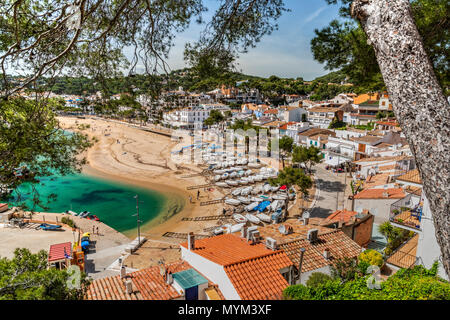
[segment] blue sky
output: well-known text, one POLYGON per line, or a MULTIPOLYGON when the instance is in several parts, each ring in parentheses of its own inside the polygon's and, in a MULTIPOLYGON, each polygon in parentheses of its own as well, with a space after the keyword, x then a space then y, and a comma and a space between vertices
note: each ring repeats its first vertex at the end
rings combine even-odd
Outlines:
MULTIPOLYGON (((279 29, 270 35, 263 38, 256 48, 250 49, 248 53, 240 57, 238 61, 238 69, 247 74, 266 77, 273 75, 284 77, 295 78, 300 76, 307 80, 311 80, 328 72, 317 62, 313 58, 310 47, 310 42, 314 35, 314 29, 319 29, 329 24, 330 21, 338 17, 338 6, 328 5, 325 0, 285 0, 286 5, 292 11, 284 13, 278 21, 279 29)), ((177 36, 175 45, 172 49, 168 62, 172 69, 179 69, 185 66, 183 59, 184 44, 188 41, 193 41, 197 39, 202 26, 192 24, 190 28, 183 33, 177 36)), ((210 15, 216 6, 217 0, 206 0, 205 3, 211 11, 203 17, 210 15)))

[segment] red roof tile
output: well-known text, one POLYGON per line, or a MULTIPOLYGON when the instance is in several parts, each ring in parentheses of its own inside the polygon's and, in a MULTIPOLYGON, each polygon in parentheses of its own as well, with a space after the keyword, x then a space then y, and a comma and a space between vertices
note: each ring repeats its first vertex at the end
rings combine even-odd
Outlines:
POLYGON ((402 188, 390 188, 386 189, 366 189, 362 191, 354 196, 355 199, 401 199, 405 197, 406 195, 404 192, 402 188))
POLYGON ((48 260, 50 262, 54 261, 63 260, 65 259, 65 253, 70 256, 72 255, 72 247, 71 242, 65 242, 67 243, 63 243, 52 245, 50 246, 48 260))

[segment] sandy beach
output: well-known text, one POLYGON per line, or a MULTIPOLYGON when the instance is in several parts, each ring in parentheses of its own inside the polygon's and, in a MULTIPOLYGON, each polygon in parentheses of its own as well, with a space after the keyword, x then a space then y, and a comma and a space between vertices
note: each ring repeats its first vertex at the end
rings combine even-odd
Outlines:
POLYGON ((223 194, 215 188, 207 190, 200 189, 200 199, 196 200, 197 190, 187 191, 188 186, 207 184, 205 177, 199 176, 184 178, 182 177, 199 173, 203 170, 194 164, 187 164, 177 165, 171 158, 171 154, 178 142, 166 136, 148 132, 120 123, 98 119, 82 119, 74 117, 59 117, 61 128, 73 131, 81 131, 85 134, 96 138, 95 144, 85 154, 88 163, 83 169, 83 173, 94 176, 155 190, 165 194, 169 200, 167 211, 149 223, 144 223, 141 229, 143 235, 150 239, 159 240, 165 232, 174 232, 185 233, 190 231, 202 234, 204 229, 213 225, 217 222, 196 222, 182 221, 182 219, 208 215, 216 215, 222 213, 222 204, 200 207, 199 202, 221 198, 223 194), (174 203, 176 208, 183 207, 180 212, 174 212, 174 203), (188 200, 191 195, 192 203, 188 200))

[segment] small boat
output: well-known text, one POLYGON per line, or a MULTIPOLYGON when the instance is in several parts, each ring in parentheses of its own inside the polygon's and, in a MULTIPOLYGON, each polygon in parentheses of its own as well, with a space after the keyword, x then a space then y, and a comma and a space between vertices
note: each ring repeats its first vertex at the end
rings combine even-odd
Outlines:
POLYGON ((256 209, 257 211, 262 212, 270 205, 270 201, 265 201, 261 202, 259 206, 256 209))
POLYGON ((254 177, 254 181, 261 182, 263 179, 264 178, 260 175, 255 175, 254 177))
POLYGON ((229 186, 227 183, 223 182, 219 182, 215 183, 216 186, 224 188, 228 188, 229 186))
POLYGON ((238 176, 242 178, 245 174, 245 171, 241 170, 238 172, 238 176))
POLYGON ((260 219, 261 221, 269 223, 271 222, 271 217, 268 215, 262 213, 258 213, 257 215, 256 213, 256 217, 260 219))
POLYGON ((243 188, 238 188, 234 190, 233 190, 231 194, 234 196, 236 196, 240 195, 243 188))
POLYGON ((247 220, 255 224, 260 224, 261 222, 261 220, 254 215, 249 213, 248 213, 244 216, 248 219, 247 220))
POLYGON ((272 202, 269 207, 269 210, 274 212, 278 209, 279 203, 280 200, 276 200, 272 202))
POLYGON ((225 202, 227 204, 235 206, 238 206, 241 202, 238 200, 230 198, 231 199, 226 199, 225 202))
POLYGON ((257 208, 259 204, 259 202, 252 202, 251 204, 247 205, 244 209, 247 211, 251 211, 255 210, 256 206, 257 208))
POLYGON ((253 187, 250 186, 250 187, 243 188, 241 191, 241 195, 244 196, 245 196, 249 195, 253 188, 253 187))
POLYGON ((272 186, 270 191, 273 192, 275 192, 279 190, 279 186, 272 186))
POLYGON ((264 193, 268 193, 271 189, 271 188, 270 184, 265 184, 263 187, 263 189, 264 193))
POLYGON ((75 216, 77 216, 79 214, 75 212, 70 210, 68 210, 64 213, 69 214, 75 216))
POLYGON ((214 178, 215 181, 218 181, 222 179, 222 176, 220 175, 216 175, 214 178))
POLYGON ((49 231, 50 230, 57 230, 61 229, 61 225, 54 225, 45 223, 41 223, 43 224, 40 224, 38 228, 42 229, 43 230, 49 231))
POLYGON ((226 179, 230 176, 229 175, 228 173, 224 173, 222 176, 222 179, 226 179))
POLYGON ((239 180, 239 183, 242 185, 247 185, 249 183, 248 180, 244 179, 240 179, 242 180, 239 180))
POLYGON ((80 213, 79 216, 79 217, 84 218, 85 218, 91 213, 88 211, 84 211, 80 213))
POLYGON ((237 177, 237 173, 236 172, 232 172, 229 176, 229 178, 236 178, 237 177))
POLYGON ((254 187, 252 191, 252 194, 255 195, 262 192, 262 186, 260 185, 258 185, 254 187))
POLYGON ((274 195, 271 197, 275 200, 286 200, 288 196, 284 194, 280 194, 278 193, 274 195))
POLYGON ((249 182, 248 183, 252 184, 256 181, 254 181, 254 177, 250 176, 245 179, 249 182))
POLYGON ((264 201, 264 199, 257 197, 251 197, 251 200, 255 202, 258 202, 259 203, 264 201))
POLYGON ((100 221, 100 219, 95 215, 91 215, 86 218, 92 220, 96 221, 100 221))
POLYGON ((226 183, 230 186, 238 186, 238 182, 233 180, 227 180, 226 183))
POLYGON ((229 228, 229 232, 232 233, 239 232, 245 224, 246 223, 239 223, 235 225, 233 225, 229 228))
POLYGON ((259 168, 262 166, 258 163, 248 163, 248 167, 253 168, 259 168))
POLYGON ((245 217, 240 214, 235 214, 234 213, 233 218, 237 223, 244 223, 248 220, 245 217))
POLYGON ((251 170, 247 170, 246 172, 245 170, 245 176, 249 176, 253 173, 252 172, 251 170))
POLYGON ((228 227, 224 226, 220 226, 220 227, 214 229, 213 233, 216 235, 219 235, 225 233, 227 231, 228 227))
POLYGON ((251 203, 251 202, 250 198, 246 198, 241 196, 242 197, 237 197, 237 201, 238 199, 241 203, 246 204, 247 204, 247 205, 251 203))

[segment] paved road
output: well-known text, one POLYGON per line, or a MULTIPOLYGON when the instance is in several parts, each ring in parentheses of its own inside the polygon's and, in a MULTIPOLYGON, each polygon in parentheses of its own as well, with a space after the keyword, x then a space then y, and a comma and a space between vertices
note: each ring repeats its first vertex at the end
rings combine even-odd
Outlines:
POLYGON ((345 208, 350 210, 349 203, 347 200, 349 194, 348 187, 350 180, 347 176, 346 184, 344 184, 345 180, 344 173, 337 174, 325 169, 325 164, 321 164, 315 167, 315 177, 318 187, 320 193, 315 206, 311 212, 311 217, 317 217, 324 218, 338 209, 343 210, 345 201, 345 208), (344 188, 347 187, 344 200, 344 188), (337 204, 337 196, 339 200, 337 204))

